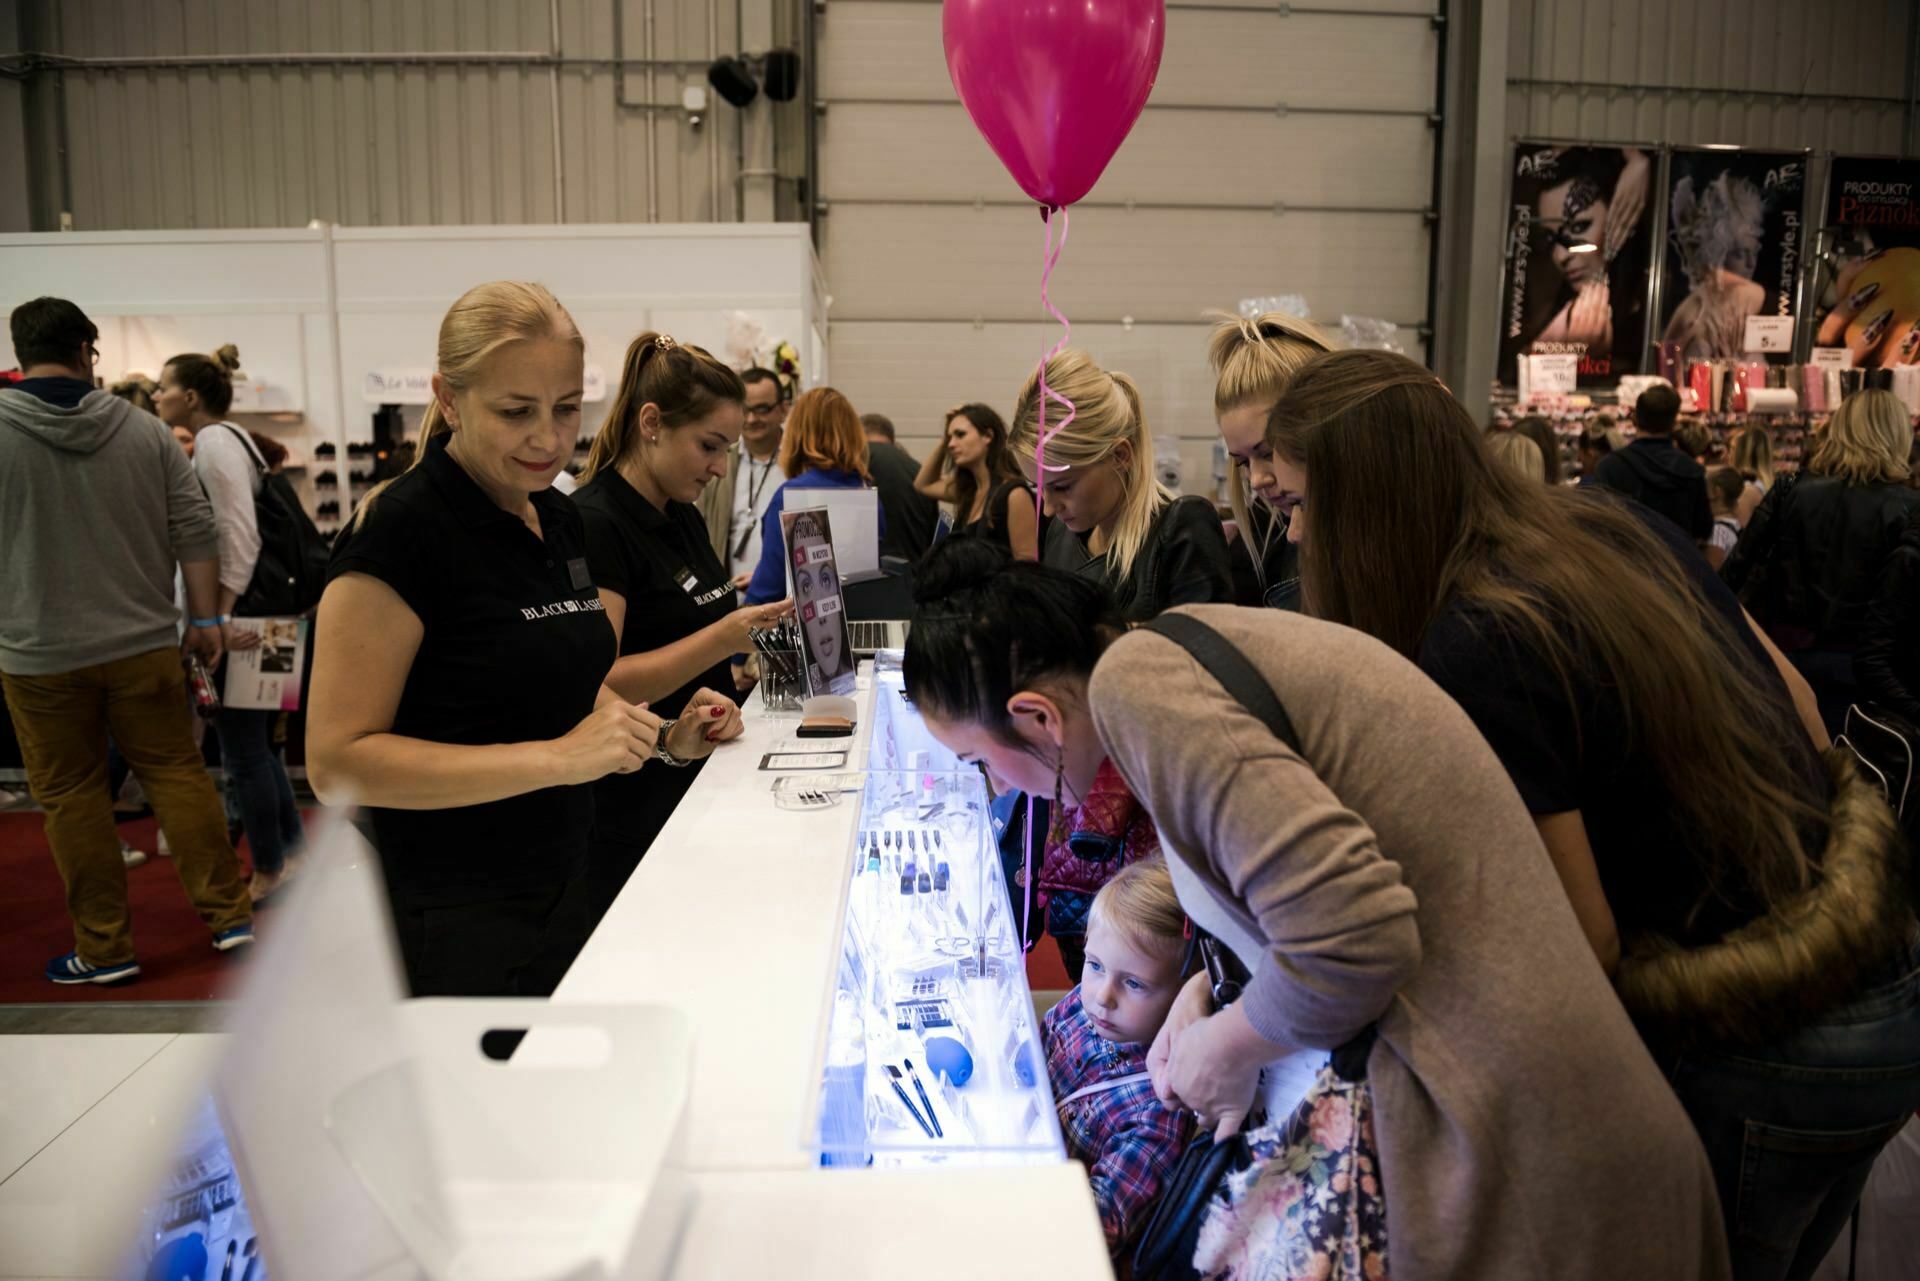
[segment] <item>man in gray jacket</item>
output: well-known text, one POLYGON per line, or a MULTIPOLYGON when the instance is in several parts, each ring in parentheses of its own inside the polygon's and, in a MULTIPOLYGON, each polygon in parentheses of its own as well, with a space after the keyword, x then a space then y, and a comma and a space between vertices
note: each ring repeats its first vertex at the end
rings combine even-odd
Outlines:
POLYGON ((0 677, 34 797, 45 812, 46 835, 66 887, 76 949, 48 963, 45 977, 62 984, 117 982, 138 975, 128 912, 126 877, 106 783, 109 733, 144 786, 174 853, 177 873, 220 951, 252 942, 250 905, 219 798, 193 740, 173 588, 176 562, 185 580, 190 620, 183 647, 211 666, 221 658, 217 541, 213 512, 180 448, 159 420, 92 385, 99 330, 71 301, 43 297, 22 305, 10 316, 13 345, 25 378, 0 396, 0 677))

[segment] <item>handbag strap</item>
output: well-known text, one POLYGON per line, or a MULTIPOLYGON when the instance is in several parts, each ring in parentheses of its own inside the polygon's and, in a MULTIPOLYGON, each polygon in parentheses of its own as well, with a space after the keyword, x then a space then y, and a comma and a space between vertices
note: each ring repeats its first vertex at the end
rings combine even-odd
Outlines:
POLYGON ((1238 649, 1211 626, 1187 614, 1164 614, 1142 625, 1141 630, 1153 631, 1181 645, 1233 697, 1262 722, 1274 736, 1297 753, 1304 754, 1291 718, 1270 684, 1238 649))
POLYGON ((1063 1109, 1069 1104, 1083 1098, 1150 1080, 1150 1073, 1144 1070, 1085 1086, 1058 1100, 1056 1104, 1056 1109, 1063 1109))
MULTIPOLYGON (((1182 646, 1233 697, 1266 726, 1273 736, 1304 758, 1305 754, 1290 715, 1267 679, 1220 632, 1188 614, 1164 614, 1142 625, 1141 630, 1151 630, 1182 646)), ((1370 1024, 1333 1052, 1336 1073, 1345 1080, 1364 1080, 1366 1059, 1377 1036, 1377 1025, 1370 1024)), ((1232 898, 1230 890, 1214 882, 1224 897, 1232 898)), ((1205 878, 1211 880, 1210 869, 1195 868, 1205 878)))

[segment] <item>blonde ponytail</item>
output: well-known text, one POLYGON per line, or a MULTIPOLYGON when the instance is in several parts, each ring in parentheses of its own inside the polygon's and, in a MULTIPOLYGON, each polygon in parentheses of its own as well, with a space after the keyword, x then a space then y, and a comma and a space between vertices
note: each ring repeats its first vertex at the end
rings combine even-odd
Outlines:
MULTIPOLYGON (((477 380, 489 356, 512 342, 541 338, 564 340, 584 354, 584 340, 569 313, 544 285, 499 280, 470 288, 449 309, 438 330, 436 369, 451 390, 461 392, 477 380)), ((426 455, 431 438, 451 432, 437 396, 429 403, 409 470, 420 465, 426 455)), ((363 523, 375 500, 392 480, 374 486, 360 502, 354 517, 354 528, 363 523)))
MULTIPOLYGON (((1137 386, 1128 375, 1104 371, 1083 351, 1067 350, 1047 363, 1046 380, 1051 391, 1073 403, 1076 416, 1064 431, 1049 436, 1044 453, 1047 467, 1087 467, 1108 460, 1123 443, 1130 447, 1133 455, 1122 477, 1125 495, 1107 555, 1108 578, 1115 583, 1127 579, 1159 511, 1176 497, 1157 478, 1153 442, 1137 386)), ((1033 460, 1037 446, 1039 382, 1037 371, 1022 388, 1010 434, 1016 451, 1024 460, 1033 460)), ((1050 423, 1065 417, 1056 400, 1047 406, 1050 423)), ((1043 489, 1048 477, 1039 475, 1036 481, 1043 489)))
MULTIPOLYGON (((1334 349, 1330 339, 1309 321, 1280 312, 1270 312, 1253 317, 1212 312, 1215 323, 1208 340, 1208 361, 1216 376, 1215 405, 1216 418, 1251 404, 1269 408, 1278 402, 1293 374, 1312 357, 1334 349)), ((1251 511, 1255 497, 1249 490, 1244 466, 1229 466, 1228 499, 1242 538, 1247 540, 1257 580, 1266 589, 1266 561, 1282 524, 1276 515, 1261 528, 1257 545, 1251 511)))

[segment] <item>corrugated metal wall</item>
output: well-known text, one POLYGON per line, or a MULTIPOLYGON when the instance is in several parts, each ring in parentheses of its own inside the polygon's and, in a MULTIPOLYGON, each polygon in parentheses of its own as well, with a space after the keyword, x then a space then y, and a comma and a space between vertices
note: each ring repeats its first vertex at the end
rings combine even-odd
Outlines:
POLYGON ((1872 154, 1898 153, 1902 148, 1914 6, 1909 0, 1857 0, 1847 3, 1798 0, 1511 0, 1507 117, 1513 134, 1536 137, 1677 143, 1717 143, 1872 154))
MULTIPOLYGON (((1438 49, 1433 0, 1340 0, 1283 15, 1277 6, 1170 0, 1161 76, 1140 121, 1097 187, 1072 213, 1072 233, 1053 292, 1074 323, 1074 343, 1139 379, 1158 437, 1180 441, 1188 491, 1209 489, 1214 426, 1203 314, 1257 294, 1303 293, 1318 317, 1358 312, 1417 328, 1426 318, 1434 108, 1438 49)), ((1043 225, 971 125, 943 63, 940 4, 926 0, 829 0, 817 29, 825 113, 819 125, 822 263, 834 300, 830 341, 835 380, 862 410, 887 413, 916 450, 932 444, 947 406, 980 399, 1009 412, 1020 384, 1057 330, 1045 324, 1037 296, 1043 225)), ((1424 354, 1418 332, 1408 332, 1410 351, 1424 354)))
MULTIPOLYGON (((84 67, 37 75, 28 90, 29 147, 53 161, 34 172, 33 229, 56 229, 62 207, 58 154, 64 124, 66 203, 77 229, 297 226, 317 218, 353 225, 732 220, 739 217, 740 114, 716 100, 697 130, 678 107, 685 84, 705 84, 705 68, 716 54, 740 51, 740 5, 732 0, 239 0, 29 0, 20 18, 32 50, 75 58, 158 59, 299 55, 299 61, 216 67, 84 67), (326 64, 327 54, 548 55, 557 49, 565 61, 557 68, 500 60, 482 65, 326 64), (663 112, 619 106, 615 53, 654 68, 629 67, 623 94, 630 103, 662 103, 663 112)), ((782 115, 782 173, 802 175, 804 100, 773 107, 762 97, 749 109, 782 115)), ((802 0, 773 0, 776 40, 797 45, 802 0)), ((804 217, 788 182, 785 214, 804 217)))

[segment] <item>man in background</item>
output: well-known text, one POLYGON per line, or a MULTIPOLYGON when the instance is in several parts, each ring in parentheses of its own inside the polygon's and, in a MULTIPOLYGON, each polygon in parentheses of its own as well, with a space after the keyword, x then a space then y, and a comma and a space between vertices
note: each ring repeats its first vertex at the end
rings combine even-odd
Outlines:
POLYGON ((76 947, 46 965, 45 977, 59 984, 112 983, 138 976, 128 909, 127 880, 107 785, 109 733, 142 784, 168 839, 183 886, 221 952, 253 941, 250 906, 218 794, 193 741, 174 590, 176 564, 184 579, 190 615, 183 648, 212 668, 222 656, 216 527, 212 509, 183 451, 158 419, 93 384, 99 331, 77 306, 63 299, 39 298, 14 310, 9 327, 24 378, 0 394, 0 664, 0 683, 55 862, 65 884, 76 947))
POLYGON ((1673 388, 1661 383, 1640 394, 1632 413, 1637 431, 1634 441, 1600 459, 1595 470, 1596 482, 1626 495, 1666 517, 1697 542, 1705 543, 1712 531, 1713 518, 1707 494, 1704 468, 1674 444, 1673 434, 1681 402, 1673 388))
POLYGON ((761 525, 770 501, 786 479, 779 467, 778 457, 790 401, 777 374, 764 368, 753 366, 740 374, 746 390, 745 423, 741 441, 729 450, 726 475, 705 488, 699 502, 716 555, 728 567, 736 588, 745 588, 761 557, 761 525))
POLYGON ((915 482, 921 463, 897 445, 895 426, 882 414, 866 414, 861 420, 870 451, 869 469, 881 503, 885 529, 880 554, 916 563, 931 547, 939 516, 938 504, 915 489, 915 482))

